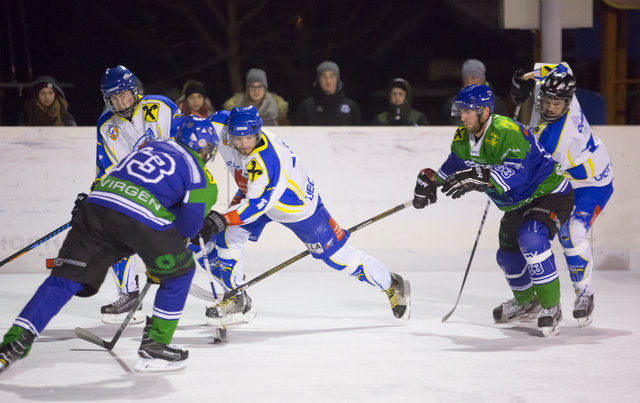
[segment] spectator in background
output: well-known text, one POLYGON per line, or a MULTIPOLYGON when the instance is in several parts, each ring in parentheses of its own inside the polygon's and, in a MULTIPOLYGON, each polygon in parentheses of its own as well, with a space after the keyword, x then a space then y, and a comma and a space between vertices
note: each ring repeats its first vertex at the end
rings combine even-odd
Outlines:
POLYGON ((194 80, 188 80, 184 85, 182 91, 182 96, 177 100, 176 104, 185 116, 194 115, 202 118, 206 118, 216 111, 207 95, 204 84, 200 81, 194 80))
MULTIPOLYGON (((494 94, 494 113, 505 116, 509 115, 506 105, 500 97, 496 96, 492 86, 490 84, 486 79, 486 68, 483 62, 477 59, 468 59, 463 63, 461 75, 462 81, 462 89, 470 85, 486 85, 491 88, 491 89, 494 94)), ((451 116, 451 108, 457 95, 455 94, 448 99, 441 111, 440 125, 453 125, 457 126, 461 124, 460 116, 451 116)))
POLYGON ((289 107, 289 103, 276 93, 269 92, 266 73, 263 69, 252 68, 247 73, 245 83, 246 88, 244 92, 236 93, 223 104, 223 109, 230 111, 236 106, 245 107, 253 105, 258 111, 263 120, 263 126, 290 125, 287 116, 289 107))
POLYGON ((388 110, 377 115, 373 122, 373 125, 388 125, 411 126, 419 126, 428 125, 429 123, 424 113, 418 111, 412 108, 412 90, 409 82, 402 78, 395 78, 389 83, 387 91, 389 102, 388 110))
POLYGON ((18 119, 18 126, 77 126, 76 122, 74 118, 68 111, 68 103, 64 93, 55 78, 48 76, 41 76, 36 79, 27 96, 23 112, 18 119))
POLYGON ((297 113, 297 124, 309 126, 355 126, 361 124, 361 114, 360 107, 352 100, 346 97, 344 92, 343 83, 340 79, 340 73, 338 65, 331 61, 324 61, 318 65, 316 69, 317 75, 317 81, 313 83, 312 96, 306 99, 299 105, 297 113))

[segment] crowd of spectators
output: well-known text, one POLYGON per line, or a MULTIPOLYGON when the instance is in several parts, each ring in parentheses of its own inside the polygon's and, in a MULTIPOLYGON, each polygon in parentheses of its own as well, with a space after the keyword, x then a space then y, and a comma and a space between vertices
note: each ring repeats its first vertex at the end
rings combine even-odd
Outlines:
MULTIPOLYGON (((236 106, 255 106, 260 113, 265 126, 288 125, 313 126, 358 126, 362 125, 393 126, 459 125, 459 118, 450 114, 451 102, 457 91, 443 104, 440 111, 433 114, 431 120, 427 118, 426 111, 417 110, 413 105, 414 95, 412 87, 407 79, 401 77, 393 78, 387 85, 383 102, 379 102, 379 108, 371 118, 363 119, 360 103, 347 96, 346 86, 343 82, 338 64, 332 61, 323 61, 316 66, 316 79, 309 89, 310 96, 296 106, 291 104, 282 96, 270 89, 266 71, 258 68, 250 68, 246 74, 244 91, 235 93, 223 102, 218 109, 230 110, 236 106)), ((76 125, 75 119, 69 112, 70 106, 62 90, 53 77, 43 76, 36 79, 26 98, 23 110, 18 121, 18 125, 44 126, 64 125, 76 125)), ((215 103, 208 95, 207 87, 204 82, 189 78, 183 85, 179 95, 169 96, 185 115, 193 114, 205 118, 216 111, 215 103)), ((461 88, 471 84, 485 84, 491 86, 486 77, 486 68, 482 61, 475 59, 468 59, 461 66, 461 88)), ((495 113, 507 115, 507 107, 500 97, 496 97, 495 113)))

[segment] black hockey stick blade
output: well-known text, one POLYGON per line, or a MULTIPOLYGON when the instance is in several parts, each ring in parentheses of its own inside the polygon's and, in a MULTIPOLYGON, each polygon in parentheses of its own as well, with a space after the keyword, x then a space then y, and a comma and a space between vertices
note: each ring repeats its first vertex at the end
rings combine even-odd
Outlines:
POLYGON ((67 223, 57 228, 48 234, 44 236, 4 259, 0 263, 0 267, 14 260, 43 243, 55 236, 59 234, 67 229, 71 226, 71 222, 67 222, 67 223))
POLYGON ((141 292, 135 305, 129 312, 118 330, 111 341, 109 342, 100 338, 84 328, 76 327, 74 332, 77 337, 97 345, 111 351, 122 334, 138 308, 151 285, 148 281, 141 292))

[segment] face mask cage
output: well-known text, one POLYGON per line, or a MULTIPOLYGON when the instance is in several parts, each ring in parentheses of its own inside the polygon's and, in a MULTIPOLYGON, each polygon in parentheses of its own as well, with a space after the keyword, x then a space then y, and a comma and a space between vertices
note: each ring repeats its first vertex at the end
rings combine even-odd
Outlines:
POLYGON ((137 87, 132 88, 134 89, 128 89, 114 93, 110 93, 110 95, 103 94, 103 98, 105 103, 110 111, 121 118, 128 119, 132 117, 138 104, 140 99, 137 87), (131 106, 120 110, 116 109, 111 100, 112 97, 125 91, 130 91, 134 99, 134 101, 131 106))
POLYGON ((482 115, 485 106, 482 106, 471 103, 466 103, 458 101, 456 101, 452 104, 451 111, 451 116, 461 116, 462 110, 471 109, 475 109, 478 115, 482 115))
POLYGON ((563 97, 552 96, 545 94, 541 92, 535 104, 535 108, 540 114, 542 119, 546 122, 550 123, 554 123, 568 111, 570 104, 571 100, 567 98, 563 97), (551 101, 553 100, 560 100, 564 101, 564 105, 562 110, 559 114, 555 115, 551 115, 549 110, 544 107, 544 101, 551 101))

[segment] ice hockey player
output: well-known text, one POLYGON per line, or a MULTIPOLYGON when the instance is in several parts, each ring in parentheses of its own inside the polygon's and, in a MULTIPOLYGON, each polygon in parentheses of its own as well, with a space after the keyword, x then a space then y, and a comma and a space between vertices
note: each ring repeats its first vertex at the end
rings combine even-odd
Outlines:
POLYGON ((529 124, 538 142, 562 167, 574 190, 575 196, 575 207, 568 221, 564 223, 559 232, 559 239, 562 246, 576 296, 573 309, 573 316, 578 322, 579 327, 588 326, 593 321, 594 293, 592 285, 593 254, 589 240, 588 233, 595 220, 605 207, 613 192, 613 170, 610 158, 605 145, 592 131, 575 95, 576 81, 567 63, 559 64, 537 64, 534 70, 535 79, 523 80, 524 70, 518 70, 514 73, 511 89, 512 99, 517 103, 522 103, 531 96, 531 91, 535 88, 534 105, 539 118, 529 124))
MULTIPOLYGON (((121 159, 150 140, 173 138, 184 117, 176 105, 166 97, 153 95, 140 96, 135 75, 124 66, 120 65, 105 70, 101 82, 101 91, 108 110, 98 119, 97 134, 96 183, 100 181, 121 159)), ((136 256, 128 256, 113 265, 113 276, 118 288, 119 297, 115 302, 101 307, 102 320, 106 323, 121 323, 127 313, 135 303, 139 293, 136 272, 136 256)), ((144 321, 144 315, 136 313, 130 323, 138 323, 144 321)))
POLYGON ((178 140, 151 141, 119 162, 95 187, 86 199, 76 201, 72 214, 72 227, 63 244, 57 258, 49 261, 52 271, 20 313, 0 345, 0 372, 4 371, 17 360, 28 355, 34 341, 50 321, 73 296, 86 297, 96 294, 111 265, 124 257, 137 253, 146 264, 149 281, 160 284, 154 302, 153 317, 147 317, 139 352, 140 358, 135 368, 140 371, 154 371, 173 370, 185 367, 189 352, 170 344, 183 310, 195 269, 193 254, 187 248, 185 238, 194 238, 201 228, 206 214, 218 223, 217 231, 223 231, 226 225, 222 215, 210 209, 216 201, 217 185, 204 165, 216 152, 218 140, 210 120, 190 116, 183 122, 176 136, 178 140))
POLYGON ((573 204, 573 191, 562 170, 538 144, 526 128, 508 117, 493 114, 494 99, 491 89, 484 85, 469 85, 459 92, 452 106, 452 114, 461 116, 462 124, 455 132, 449 156, 436 173, 427 167, 419 173, 414 191, 414 207, 422 208, 437 201, 437 186, 442 186, 442 192, 456 199, 471 191, 483 191, 504 214, 500 224, 497 260, 515 297, 494 309, 493 314, 495 322, 506 322, 539 312, 537 325, 544 336, 557 334, 562 315, 560 303, 560 286, 550 241, 570 215, 573 204))
MULTIPOLYGON (((350 233, 340 227, 324 206, 313 178, 308 174, 301 161, 280 139, 262 127, 262 119, 254 106, 234 108, 230 111, 220 111, 210 117, 221 140, 220 153, 239 187, 230 207, 223 213, 229 225, 225 231, 212 239, 216 246, 208 255, 214 276, 220 280, 226 290, 232 290, 244 282, 243 265, 243 246, 248 240, 257 241, 266 224, 273 221, 278 222, 291 230, 306 246, 314 258, 320 259, 332 268, 352 276, 361 281, 379 288, 386 293, 395 317, 407 320, 410 315, 410 284, 398 274, 392 273, 376 259, 364 252, 357 250, 347 243, 350 233)), ((251 305, 251 300, 245 291, 207 310, 208 323, 213 326, 225 325, 250 321, 255 313, 251 305)), ((208 239, 206 232, 202 238, 208 239)))

